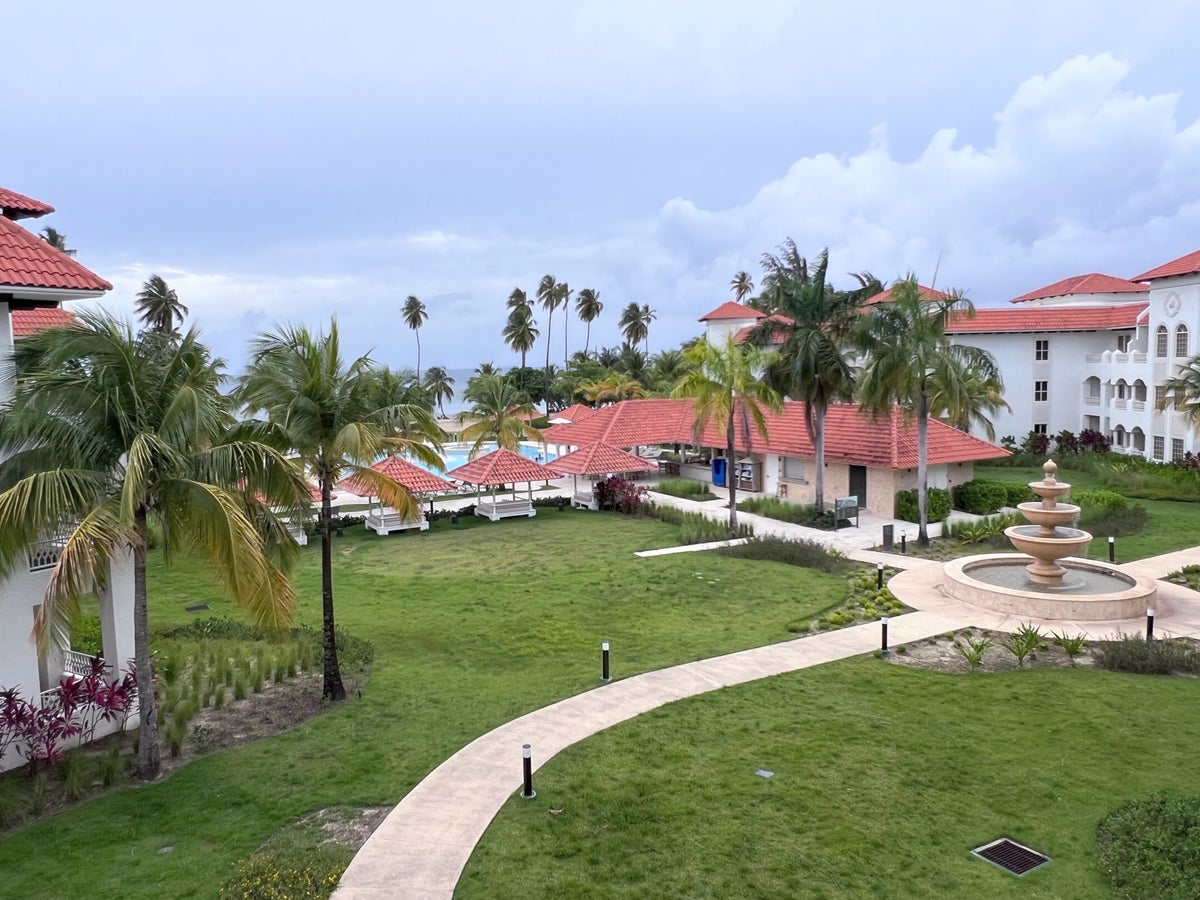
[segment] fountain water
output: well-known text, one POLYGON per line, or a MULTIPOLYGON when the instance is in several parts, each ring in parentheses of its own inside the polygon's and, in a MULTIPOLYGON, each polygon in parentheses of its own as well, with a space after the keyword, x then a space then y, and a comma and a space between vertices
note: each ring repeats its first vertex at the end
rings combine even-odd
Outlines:
POLYGON ((1044 480, 1028 484, 1040 501, 1022 503, 1017 508, 1029 524, 1012 526, 1004 531, 1007 538, 1022 554, 994 554, 961 558, 945 565, 945 591, 958 599, 994 610, 1035 617, 1086 620, 1122 619, 1140 616, 1153 602, 1156 590, 1153 580, 1133 577, 1105 564, 1074 557, 1091 543, 1092 534, 1067 525, 1081 512, 1077 505, 1057 502, 1071 487, 1056 479, 1057 464, 1049 460, 1043 465, 1044 480))

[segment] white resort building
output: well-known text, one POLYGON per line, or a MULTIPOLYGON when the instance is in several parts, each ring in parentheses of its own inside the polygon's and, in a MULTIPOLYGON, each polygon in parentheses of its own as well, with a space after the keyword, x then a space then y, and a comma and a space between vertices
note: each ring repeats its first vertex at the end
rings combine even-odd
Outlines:
MULTIPOLYGON (((15 341, 39 329, 70 322, 73 318, 62 303, 105 295, 112 285, 17 223, 54 212, 49 205, 0 187, 0 404, 12 398, 14 374, 12 359, 15 341)), ((48 535, 41 542, 28 548, 25 560, 5 577, 0 577, 0 688, 18 689, 24 699, 49 701, 62 677, 87 674, 90 660, 85 655, 52 648, 41 654, 30 640, 35 616, 45 594, 51 572, 60 551, 63 535, 48 535)), ((98 592, 104 655, 112 673, 124 672, 133 656, 133 566, 131 557, 110 561, 107 583, 98 592)), ((13 752, 0 761, 0 771, 23 762, 13 752)))

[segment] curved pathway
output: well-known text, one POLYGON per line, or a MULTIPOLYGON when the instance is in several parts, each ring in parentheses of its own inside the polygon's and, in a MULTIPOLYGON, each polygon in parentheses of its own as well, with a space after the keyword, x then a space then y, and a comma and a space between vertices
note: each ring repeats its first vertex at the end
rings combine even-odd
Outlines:
MULTIPOLYGON (((598 732, 670 702, 727 687, 877 650, 881 636, 878 621, 856 626, 653 671, 614 682, 526 714, 476 739, 434 769, 395 807, 350 863, 333 897, 339 900, 362 898, 449 898, 476 844, 502 805, 521 788, 521 746, 532 744, 534 770, 563 749, 598 732)), ((890 619, 889 636, 892 645, 912 642, 969 626, 1012 631, 1026 620, 978 608, 946 597, 940 590, 941 565, 927 560, 859 551, 853 557, 906 569, 889 582, 889 587, 906 605, 919 611, 890 619)), ((1200 637, 1200 606, 1193 592, 1160 581, 1156 628, 1160 634, 1200 637)), ((1095 638, 1118 633, 1135 633, 1145 626, 1142 619, 1081 623, 1032 620, 1035 624, 1095 638)), ((1157 578, 1186 564, 1200 563, 1199 547, 1121 566, 1132 574, 1157 578)))

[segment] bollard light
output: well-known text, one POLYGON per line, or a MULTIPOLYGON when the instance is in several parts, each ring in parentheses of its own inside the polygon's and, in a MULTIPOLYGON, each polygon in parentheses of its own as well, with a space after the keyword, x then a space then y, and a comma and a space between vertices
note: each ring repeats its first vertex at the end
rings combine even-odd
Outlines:
POLYGON ((907 536, 906 533, 902 533, 901 538, 901 553, 904 554, 906 553, 906 540, 907 536))
POLYGON ((1153 635, 1155 611, 1153 608, 1148 608, 1146 612, 1147 627, 1146 630, 1146 640, 1148 643, 1153 641, 1153 635))
POLYGON ((877 564, 877 589, 882 589, 884 576, 884 564, 881 562, 877 564))
POLYGON ((890 652, 888 644, 888 616, 884 614, 881 618, 882 646, 882 656, 886 658, 890 656, 890 652))
POLYGON ((610 681, 610 645, 608 641, 603 641, 601 645, 602 655, 602 681, 606 682, 610 681))
POLYGON ((1108 561, 1111 563, 1115 563, 1115 536, 1108 536, 1108 561))
POLYGON ((523 789, 521 794, 522 798, 530 799, 536 796, 536 793, 533 789, 532 779, 531 748, 531 744, 524 744, 522 748, 523 766, 523 789))

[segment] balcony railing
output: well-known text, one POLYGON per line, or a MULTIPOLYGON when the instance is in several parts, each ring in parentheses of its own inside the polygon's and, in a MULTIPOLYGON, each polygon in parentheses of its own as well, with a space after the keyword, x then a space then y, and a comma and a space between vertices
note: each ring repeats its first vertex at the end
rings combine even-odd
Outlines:
POLYGON ((76 676, 82 678, 88 676, 91 672, 91 661, 93 657, 87 653, 71 650, 66 653, 63 665, 64 674, 76 676))
POLYGON ((70 534, 75 530, 73 526, 60 528, 56 533, 34 543, 27 548, 27 555, 30 573, 51 568, 55 566, 63 551, 70 534))
POLYGON ((1113 408, 1122 410, 1126 409, 1128 405, 1128 401, 1124 399, 1115 399, 1112 403, 1113 408))
POLYGON ((1135 411, 1144 411, 1146 406, 1146 402, 1142 400, 1132 400, 1131 403, 1131 409, 1135 411))
POLYGON ((1094 406, 1099 406, 1101 402, 1100 397, 1096 397, 1086 396, 1083 401, 1085 405, 1094 406))
POLYGON ((1102 360, 1102 354, 1086 354, 1085 361, 1089 363, 1100 363, 1102 360))

